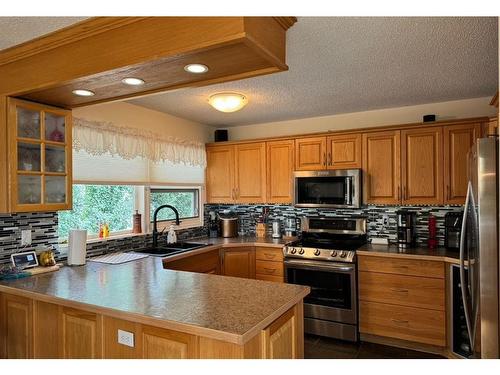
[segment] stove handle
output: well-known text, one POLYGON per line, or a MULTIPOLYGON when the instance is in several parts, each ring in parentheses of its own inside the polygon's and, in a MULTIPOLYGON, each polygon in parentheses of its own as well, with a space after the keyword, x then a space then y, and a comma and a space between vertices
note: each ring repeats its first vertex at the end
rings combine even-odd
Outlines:
POLYGON ((292 261, 285 261, 284 264, 286 268, 298 268, 312 270, 322 270, 334 272, 333 271, 341 272, 350 273, 355 271, 355 265, 339 265, 330 263, 328 264, 314 264, 302 262, 292 261))

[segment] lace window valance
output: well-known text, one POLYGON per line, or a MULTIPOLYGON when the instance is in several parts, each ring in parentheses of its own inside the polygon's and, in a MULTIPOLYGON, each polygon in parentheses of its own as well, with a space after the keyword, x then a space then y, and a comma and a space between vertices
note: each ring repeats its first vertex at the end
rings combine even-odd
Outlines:
POLYGON ((77 151, 84 151, 92 155, 102 155, 108 153, 129 160, 138 157, 148 159, 154 162, 168 162, 183 165, 206 167, 206 156, 204 144, 200 142, 188 141, 169 136, 165 136, 146 130, 135 128, 115 125, 109 122, 94 121, 78 118, 73 118, 73 148, 77 151))

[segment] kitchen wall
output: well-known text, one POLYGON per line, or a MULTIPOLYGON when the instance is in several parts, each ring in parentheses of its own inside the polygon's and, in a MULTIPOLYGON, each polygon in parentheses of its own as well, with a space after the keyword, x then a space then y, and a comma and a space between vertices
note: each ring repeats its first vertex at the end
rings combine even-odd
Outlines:
POLYGON ((491 97, 460 100, 384 109, 342 114, 329 116, 316 117, 293 120, 229 127, 229 140, 240 140, 282 136, 362 128, 422 122, 422 116, 428 114, 436 114, 438 120, 449 120, 496 115, 496 109, 490 105, 491 97))
MULTIPOLYGON (((387 238, 389 242, 395 242, 397 238, 397 218, 396 211, 402 208, 417 212, 417 224, 416 229, 417 239, 417 243, 422 246, 427 246, 428 232, 428 218, 430 214, 436 216, 437 226, 437 237, 440 246, 444 246, 444 217, 447 212, 455 212, 463 210, 461 206, 375 206, 373 205, 365 206, 359 209, 310 209, 298 208, 288 205, 267 205, 264 207, 269 207, 269 219, 277 218, 282 221, 282 226, 284 218, 298 218, 302 216, 332 217, 339 216, 363 216, 367 218, 367 226, 369 238, 387 238), (387 218, 386 223, 384 223, 384 218, 387 218)), ((205 220, 209 217, 208 212, 212 210, 219 212, 226 209, 230 209, 237 213, 240 219, 240 230, 250 235, 255 235, 255 224, 258 218, 262 214, 263 205, 216 205, 210 204, 205 206, 205 220)), ((271 234, 271 229, 269 224, 268 229, 268 234, 271 234)))
POLYGON ((117 126, 135 127, 165 135, 193 141, 199 141, 204 143, 213 141, 214 128, 188 120, 132 104, 123 102, 111 102, 73 109, 73 116, 79 118, 96 121, 104 121, 111 122, 117 126))

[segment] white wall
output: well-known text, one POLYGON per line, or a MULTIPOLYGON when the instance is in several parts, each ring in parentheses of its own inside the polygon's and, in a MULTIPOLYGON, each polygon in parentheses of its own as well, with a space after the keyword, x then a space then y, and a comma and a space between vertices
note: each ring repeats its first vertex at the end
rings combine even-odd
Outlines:
POLYGON ((491 97, 478 98, 410 106, 326 116, 284 121, 238 126, 228 128, 230 140, 250 139, 291 135, 349 129, 422 122, 422 116, 428 114, 436 114, 438 120, 446 120, 496 115, 495 108, 489 105, 491 97))
POLYGON ((205 143, 213 140, 213 136, 214 128, 188 120, 125 102, 112 102, 77 108, 73 110, 73 116, 95 121, 107 121, 119 126, 133 127, 146 129, 163 135, 177 137, 182 139, 199 141, 205 143))

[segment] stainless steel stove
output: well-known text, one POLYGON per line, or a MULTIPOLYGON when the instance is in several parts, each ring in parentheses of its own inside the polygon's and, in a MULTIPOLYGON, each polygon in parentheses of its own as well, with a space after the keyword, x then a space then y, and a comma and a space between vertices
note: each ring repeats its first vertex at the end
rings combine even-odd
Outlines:
POLYGON ((301 222, 302 235, 299 240, 288 244, 284 249, 285 262, 285 281, 290 283, 310 286, 311 292, 304 300, 304 331, 308 333, 354 341, 358 339, 357 287, 356 274, 356 249, 366 243, 366 218, 324 218, 302 217, 301 222))

